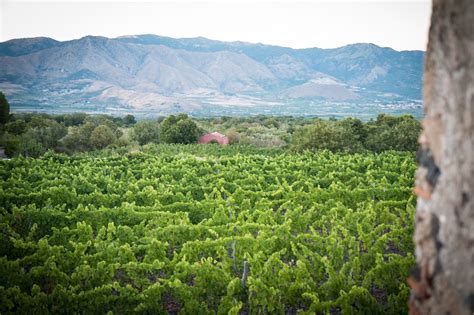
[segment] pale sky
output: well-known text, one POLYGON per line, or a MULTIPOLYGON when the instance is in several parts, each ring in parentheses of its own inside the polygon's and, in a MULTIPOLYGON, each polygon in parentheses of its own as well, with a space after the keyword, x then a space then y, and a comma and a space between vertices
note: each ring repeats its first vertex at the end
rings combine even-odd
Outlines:
POLYGON ((281 0, 277 1, 263 0, 173 0, 151 0, 132 2, 128 0, 102 0, 98 2, 89 0, 0 0, 0 42, 15 38, 45 36, 60 40, 76 39, 88 35, 98 35, 110 37, 116 37, 124 35, 151 34, 174 37, 194 37, 201 36, 215 40, 258 42, 297 48, 317 47, 324 48, 333 48, 353 43, 369 42, 398 50, 425 50, 430 17, 431 0, 330 0, 281 0))

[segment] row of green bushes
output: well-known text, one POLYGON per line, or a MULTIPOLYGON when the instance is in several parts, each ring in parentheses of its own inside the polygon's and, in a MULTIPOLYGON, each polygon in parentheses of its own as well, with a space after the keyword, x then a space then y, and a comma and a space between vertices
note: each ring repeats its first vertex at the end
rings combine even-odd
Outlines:
POLYGON ((187 116, 183 114, 176 116, 172 115, 161 121, 140 121, 136 124, 133 115, 126 124, 125 119, 119 121, 113 117, 104 115, 71 114, 56 116, 41 114, 16 114, 10 116, 8 121, 0 126, 1 130, 0 145, 4 147, 6 155, 10 157, 21 155, 25 156, 38 157, 42 155, 48 150, 70 154, 80 152, 85 152, 102 149, 108 147, 112 148, 142 145, 150 143, 195 143, 200 131, 196 123, 187 116))
POLYGON ((9 114, 6 100, 0 92, 0 127, 0 147, 4 147, 6 155, 11 157, 19 155, 37 157, 49 150, 71 154, 109 148, 125 147, 135 151, 140 145, 152 143, 174 143, 185 144, 196 143, 199 136, 207 132, 218 131, 229 136, 231 144, 247 145, 264 148, 269 147, 283 148, 295 151, 306 151, 329 150, 333 152, 380 152, 388 150, 407 151, 417 151, 417 139, 421 129, 420 122, 411 116, 407 115, 397 117, 381 114, 375 119, 365 122, 355 118, 348 118, 340 120, 282 116, 278 117, 260 116, 246 117, 191 118, 185 114, 173 115, 152 120, 141 120, 137 122, 134 116, 114 117, 106 115, 91 115, 80 113, 53 115, 34 113, 9 114))

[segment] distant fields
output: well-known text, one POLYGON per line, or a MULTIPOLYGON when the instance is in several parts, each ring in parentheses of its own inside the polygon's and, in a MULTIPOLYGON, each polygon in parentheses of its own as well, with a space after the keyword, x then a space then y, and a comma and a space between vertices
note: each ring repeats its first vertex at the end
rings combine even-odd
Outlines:
POLYGON ((415 154, 391 152, 379 154, 335 154, 328 152, 294 154, 277 150, 237 147, 156 145, 147 147, 141 152, 120 154, 114 150, 69 156, 48 153, 40 159, 20 158, 0 161, 0 232, 0 314, 43 313, 188 314, 305 314, 324 313, 397 314, 406 312, 409 289, 405 283, 410 268, 414 263, 412 237, 415 200, 412 194, 415 154))
MULTIPOLYGON (((423 106, 421 101, 410 101, 406 100, 381 102, 374 103, 370 101, 342 102, 319 100, 288 100, 259 99, 260 104, 237 105, 230 102, 216 103, 211 100, 190 99, 201 104, 197 107, 186 109, 189 114, 196 117, 213 117, 230 116, 234 117, 263 115, 278 116, 312 117, 341 119, 351 117, 365 121, 376 118, 378 114, 383 113, 396 116, 409 114, 420 120, 423 116, 423 106)), ((160 106, 134 107, 125 107, 118 104, 102 104, 98 103, 94 104, 84 102, 71 104, 66 98, 63 102, 53 102, 49 100, 44 103, 27 104, 22 102, 11 101, 13 113, 34 112, 53 114, 61 114, 83 112, 90 114, 106 114, 116 116, 122 116, 126 114, 132 114, 139 118, 153 118, 179 112, 183 110, 179 106, 170 110, 164 110, 160 106)), ((244 99, 238 102, 245 102, 244 99)))

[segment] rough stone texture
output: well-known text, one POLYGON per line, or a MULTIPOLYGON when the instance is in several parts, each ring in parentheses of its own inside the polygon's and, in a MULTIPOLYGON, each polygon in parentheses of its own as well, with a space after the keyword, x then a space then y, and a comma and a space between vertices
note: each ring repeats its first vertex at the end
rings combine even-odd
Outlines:
POLYGON ((415 235, 417 266, 408 282, 412 288, 410 307, 410 314, 474 314, 474 157, 474 0, 433 0, 433 7, 428 47, 425 64, 424 91, 425 117, 423 124, 423 133, 420 137, 421 150, 418 155, 420 165, 416 175, 416 185, 415 192, 418 196, 415 235))

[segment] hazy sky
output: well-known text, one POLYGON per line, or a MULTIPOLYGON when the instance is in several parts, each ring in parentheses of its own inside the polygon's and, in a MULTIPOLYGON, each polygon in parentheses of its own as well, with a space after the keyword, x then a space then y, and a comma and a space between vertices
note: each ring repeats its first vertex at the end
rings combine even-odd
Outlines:
POLYGON ((231 41, 237 40, 279 45, 300 48, 312 47, 331 48, 359 42, 369 42, 399 50, 425 50, 430 16, 431 0, 372 0, 358 1, 282 0, 278 1, 262 0, 200 0, 196 1, 184 0, 129 1, 117 0, 103 0, 99 2, 87 0, 0 0, 0 42, 14 38, 45 36, 61 40, 75 39, 88 35, 100 35, 110 37, 135 34, 155 34, 173 37, 191 37, 202 36, 212 39, 231 41))

